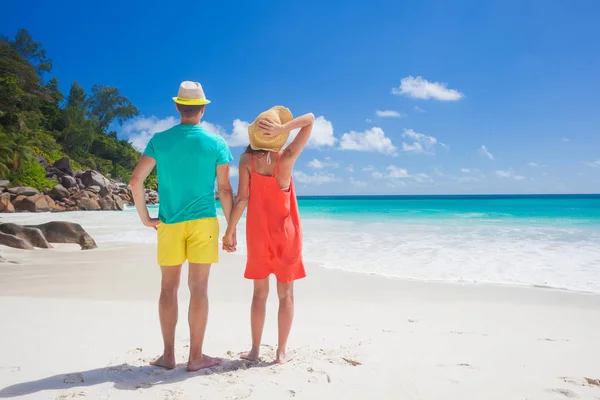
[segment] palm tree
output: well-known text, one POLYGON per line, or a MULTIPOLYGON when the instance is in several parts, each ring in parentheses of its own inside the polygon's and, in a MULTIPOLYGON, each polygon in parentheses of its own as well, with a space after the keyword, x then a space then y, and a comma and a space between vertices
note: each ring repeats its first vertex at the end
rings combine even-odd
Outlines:
POLYGON ((9 164, 12 166, 12 171, 21 171, 22 168, 25 161, 32 160, 36 154, 33 149, 34 143, 33 139, 23 131, 19 132, 14 132, 14 131, 7 134, 1 133, 0 136, 0 154, 4 154, 8 159, 9 164))
POLYGON ((9 175, 10 171, 10 166, 12 157, 12 153, 8 145, 9 141, 8 136, 4 133, 0 131, 0 176, 5 178, 9 175))

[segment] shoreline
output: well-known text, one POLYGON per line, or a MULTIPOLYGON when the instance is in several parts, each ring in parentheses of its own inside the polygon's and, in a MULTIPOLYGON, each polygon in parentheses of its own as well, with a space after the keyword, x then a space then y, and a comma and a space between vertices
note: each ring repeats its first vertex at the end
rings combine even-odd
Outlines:
MULTIPOLYGON (((455 280, 451 279, 424 279, 392 276, 374 272, 358 271, 353 271, 341 268, 331 267, 324 266, 324 263, 316 261, 305 261, 307 269, 316 268, 326 271, 338 272, 344 274, 373 277, 373 278, 390 280, 400 282, 404 284, 430 284, 468 286, 480 286, 501 289, 525 289, 545 291, 553 291, 583 295, 600 296, 600 292, 573 289, 548 285, 517 283, 508 283, 488 281, 455 280)), ((23 257, 19 255, 25 252, 52 252, 69 253, 81 251, 79 245, 73 244, 54 244, 54 249, 42 249, 26 250, 16 249, 0 245, 0 255, 3 255, 4 260, 0 260, 0 269, 4 265, 19 265, 30 259, 29 254, 25 253, 23 257)), ((155 254, 156 244, 146 243, 129 243, 118 245, 114 243, 99 243, 99 248, 92 250, 84 250, 85 253, 95 252, 124 250, 130 247, 135 246, 146 247, 145 251, 155 254)), ((221 251, 223 257, 236 259, 245 257, 245 254, 228 254, 221 251)), ((0 278, 0 294, 3 289, 0 278)), ((218 264, 214 264, 212 268, 218 268, 218 264)), ((243 264, 243 261, 237 260, 243 264)))
MULTIPOLYGON (((501 291, 512 292, 525 291, 558 293, 570 295, 600 297, 600 292, 578 290, 549 286, 529 284, 505 283, 479 281, 432 279, 424 279, 389 276, 372 272, 352 271, 339 268, 326 267, 322 263, 312 261, 305 262, 307 271, 318 274, 338 274, 343 277, 355 280, 363 278, 378 280, 391 284, 412 287, 437 286, 441 288, 457 290, 483 291, 487 289, 501 291)), ((0 254, 4 255, 4 259, 0 264, 0 293, 0 297, 12 296, 11 287, 3 285, 9 282, 3 274, 8 267, 16 271, 34 260, 35 264, 24 268, 52 268, 40 259, 41 253, 73 256, 78 253, 77 259, 83 259, 90 258, 97 253, 117 253, 121 251, 129 255, 125 259, 135 261, 130 255, 132 249, 144 254, 144 268, 151 268, 158 277, 159 268, 153 258, 156 247, 156 244, 142 243, 112 244, 102 243, 97 249, 82 251, 77 244, 58 244, 52 249, 19 250, 0 245, 0 254)), ((212 270, 219 268, 221 264, 228 266, 233 264, 241 266, 239 277, 243 282, 252 283, 243 277, 245 254, 230 254, 220 251, 221 262, 212 266, 212 270)), ((187 263, 183 266, 187 268, 187 263)), ((306 278, 310 279, 310 275, 306 278)))

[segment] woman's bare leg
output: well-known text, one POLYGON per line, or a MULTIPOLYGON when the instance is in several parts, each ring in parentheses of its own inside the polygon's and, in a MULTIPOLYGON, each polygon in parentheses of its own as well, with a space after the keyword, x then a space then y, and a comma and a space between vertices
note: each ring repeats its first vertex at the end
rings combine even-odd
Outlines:
POLYGON ((275 362, 282 364, 291 360, 291 355, 286 352, 287 341, 290 333, 293 319, 294 309, 293 282, 286 283, 277 282, 277 288, 279 300, 278 323, 278 347, 275 362))
POLYGON ((269 291, 269 278, 259 280, 254 280, 254 291, 251 308, 251 323, 252 343, 252 347, 250 351, 241 355, 241 358, 253 361, 257 361, 259 357, 261 340, 266 316, 266 303, 269 291))

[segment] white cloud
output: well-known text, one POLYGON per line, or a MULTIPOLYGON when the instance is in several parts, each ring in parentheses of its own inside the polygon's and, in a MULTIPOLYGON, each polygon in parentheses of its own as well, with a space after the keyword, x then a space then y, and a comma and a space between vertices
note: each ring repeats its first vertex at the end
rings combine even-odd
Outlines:
POLYGON ((239 171, 238 167, 232 166, 230 166, 230 175, 231 177, 235 177, 239 176, 239 171))
POLYGON ((325 160, 321 161, 317 159, 314 159, 308 163, 308 166, 314 169, 323 169, 329 167, 337 168, 339 167, 339 163, 332 161, 330 157, 326 157, 325 160))
POLYGON ((564 137, 560 139, 564 142, 570 142, 570 139, 565 137, 564 137))
POLYGON ((350 177, 348 182, 354 186, 361 188, 365 188, 368 187, 368 183, 363 181, 357 180, 353 177, 350 177))
POLYGON ((482 155, 487 157, 491 160, 494 160, 494 155, 490 153, 485 145, 483 145, 479 148, 478 152, 482 155))
POLYGON ((600 160, 595 160, 597 161, 588 162, 584 163, 588 166, 591 167, 600 167, 600 160))
POLYGON ((363 168, 362 171, 365 172, 371 172, 375 171, 375 167, 371 165, 368 166, 363 168))
POLYGON ((533 162, 529 162, 527 165, 531 167, 538 167, 539 165, 537 163, 533 162))
POLYGON ((427 174, 423 173, 417 173, 413 178, 418 182, 422 183, 429 182, 433 182, 433 178, 432 180, 427 174))
POLYGON ((180 121, 174 117, 169 117, 162 119, 152 116, 150 117, 138 117, 126 122, 121 129, 121 133, 126 137, 136 150, 143 152, 154 134, 168 129, 176 125, 180 121))
POLYGON ((308 166, 314 169, 321 169, 325 168, 325 165, 320 161, 316 159, 313 159, 312 161, 308 163, 308 166))
POLYGON ((372 172, 372 177, 375 179, 388 179, 392 181, 392 186, 405 185, 405 183, 400 183, 400 180, 411 179, 415 181, 420 183, 424 183, 433 182, 433 179, 425 173, 418 173, 414 175, 409 174, 407 169, 398 167, 394 165, 389 165, 386 169, 386 174, 376 171, 372 172))
POLYGON ((412 140, 412 144, 404 142, 402 144, 402 150, 405 152, 411 152, 427 154, 435 154, 435 146, 439 144, 444 147, 448 147, 444 144, 439 142, 435 137, 415 132, 414 130, 410 129, 405 129, 401 137, 412 140))
POLYGON ((368 123, 373 123, 373 120, 369 118, 368 118, 364 121, 368 123))
POLYGON ((499 178, 507 179, 522 180, 524 179, 524 177, 516 174, 513 171, 509 170, 497 170, 495 175, 499 178))
POLYGON ((417 77, 409 76, 402 79, 399 88, 392 88, 392 94, 397 95, 401 95, 421 99, 433 99, 443 101, 456 101, 465 96, 460 92, 454 89, 448 89, 446 83, 430 82, 424 79, 420 76, 417 77))
POLYGON ((425 113, 426 111, 418 106, 416 104, 413 108, 414 111, 421 113, 425 113))
POLYGON ((378 127, 374 127, 363 132, 351 131, 342 135, 339 148, 342 150, 351 150, 367 152, 377 152, 390 155, 396 155, 397 153, 396 148, 388 137, 386 137, 384 131, 378 127))
POLYGON ((248 130, 249 123, 236 118, 233 122, 233 129, 231 134, 228 134, 226 130, 222 127, 205 121, 202 121, 200 125, 210 132, 222 136, 230 147, 243 147, 249 145, 248 130))
POLYGON ((353 173, 354 171, 354 166, 352 165, 350 165, 346 167, 346 170, 349 172, 353 173))
POLYGON ((466 173, 470 173, 471 171, 472 170, 467 168, 463 168, 462 167, 461 172, 466 173))
POLYGON ((332 174, 327 174, 319 172, 311 175, 305 173, 301 171, 297 170, 298 171, 294 171, 293 176, 296 181, 300 183, 312 185, 322 185, 320 184, 336 182, 341 180, 332 174))
MULTIPOLYGON (((324 118, 323 116, 318 116, 315 120, 309 141, 307 147, 315 148, 326 147, 332 147, 336 143, 336 139, 334 136, 334 129, 332 123, 324 118)), ((299 129, 298 129, 291 132, 288 144, 297 136, 299 129)))
MULTIPOLYGON (((155 133, 163 131, 172 127, 180 121, 174 117, 169 117, 162 119, 153 116, 148 118, 142 117, 134 119, 128 122, 123 126, 122 133, 126 135, 134 147, 139 151, 143 151, 148 142, 155 133)), ((234 147, 244 146, 248 144, 248 137, 247 130, 249 123, 236 119, 233 123, 233 130, 231 134, 227 133, 226 129, 218 125, 203 120, 199 125, 210 132, 222 136, 226 141, 229 146, 234 147)))
POLYGON ((394 179, 407 178, 409 177, 408 172, 406 169, 397 167, 392 165, 391 165, 386 168, 388 169, 389 173, 388 177, 394 179))
POLYGON ((397 111, 391 110, 376 110, 377 117, 381 117, 386 118, 388 117, 395 118, 405 117, 406 115, 397 111))

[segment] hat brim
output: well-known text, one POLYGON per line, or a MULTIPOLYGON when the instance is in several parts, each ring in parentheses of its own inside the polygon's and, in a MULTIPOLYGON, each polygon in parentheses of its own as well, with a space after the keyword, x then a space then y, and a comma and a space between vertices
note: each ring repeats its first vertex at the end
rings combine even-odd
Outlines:
POLYGON ((187 99, 176 97, 172 97, 173 101, 178 104, 187 105, 205 105, 211 103, 208 99, 187 99))

